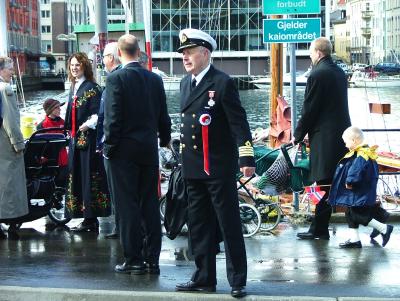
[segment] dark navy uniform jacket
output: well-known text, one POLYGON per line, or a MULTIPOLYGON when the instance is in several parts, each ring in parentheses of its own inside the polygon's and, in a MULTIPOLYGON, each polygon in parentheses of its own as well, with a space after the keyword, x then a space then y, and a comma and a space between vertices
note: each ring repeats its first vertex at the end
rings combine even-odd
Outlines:
POLYGON ((251 143, 252 139, 245 111, 241 105, 238 92, 233 80, 226 74, 216 69, 211 65, 209 70, 197 86, 191 90, 191 75, 187 75, 181 82, 181 98, 180 102, 181 114, 181 123, 180 127, 181 137, 181 150, 183 165, 183 176, 187 179, 199 179, 216 178, 235 175, 238 171, 238 166, 255 166, 253 149, 251 143), (203 149, 202 126, 199 121, 199 116, 205 112, 211 113, 211 123, 208 127, 210 176, 206 174, 203 167, 203 149), (214 106, 209 106, 210 91, 214 91, 214 106))

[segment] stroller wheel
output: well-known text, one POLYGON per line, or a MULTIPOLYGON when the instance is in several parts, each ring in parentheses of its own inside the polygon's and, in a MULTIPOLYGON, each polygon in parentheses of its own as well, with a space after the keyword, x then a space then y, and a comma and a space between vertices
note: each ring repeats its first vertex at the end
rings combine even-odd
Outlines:
POLYGON ((68 223, 68 222, 72 219, 66 216, 65 205, 65 194, 61 194, 56 191, 53 196, 51 201, 53 205, 48 214, 49 218, 55 223, 58 225, 64 225, 68 223))

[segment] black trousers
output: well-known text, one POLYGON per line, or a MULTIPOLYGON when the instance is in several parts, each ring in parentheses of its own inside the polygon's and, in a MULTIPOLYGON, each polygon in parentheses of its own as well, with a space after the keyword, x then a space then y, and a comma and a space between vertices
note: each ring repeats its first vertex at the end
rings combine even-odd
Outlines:
POLYGON ((196 270, 192 276, 192 280, 201 285, 216 285, 216 257, 218 234, 218 227, 220 228, 225 246, 227 278, 231 286, 245 286, 247 277, 247 265, 246 254, 239 213, 238 198, 236 187, 236 182, 234 178, 224 179, 216 179, 199 180, 195 179, 186 179, 189 206, 188 211, 189 237, 191 244, 196 266, 196 270))
MULTIPOLYGON (((309 228, 309 232, 315 235, 329 235, 329 223, 332 212, 332 206, 328 202, 329 193, 330 189, 330 186, 324 186, 320 189, 326 192, 324 196, 315 207, 315 215, 309 228)), ((330 179, 325 180, 317 181, 317 185, 330 185, 333 181, 330 179)))
POLYGON ((128 157, 121 158, 116 154, 110 159, 105 159, 104 163, 111 191, 111 196, 115 209, 118 214, 118 219, 120 238, 126 262, 130 264, 136 264, 145 261, 152 263, 158 263, 161 249, 161 225, 158 198, 158 166, 154 165, 143 165, 139 164, 128 157))
POLYGON ((374 219, 382 223, 386 223, 386 222, 389 217, 389 213, 378 204, 373 205, 375 206, 352 207, 349 207, 346 211, 345 215, 349 228, 358 228, 360 224, 366 226, 367 226, 372 219, 374 219))

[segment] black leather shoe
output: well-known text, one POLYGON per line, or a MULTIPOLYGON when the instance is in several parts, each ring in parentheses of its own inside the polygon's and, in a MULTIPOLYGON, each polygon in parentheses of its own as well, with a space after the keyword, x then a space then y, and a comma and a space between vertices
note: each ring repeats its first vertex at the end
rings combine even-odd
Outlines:
POLYGON ((80 233, 85 232, 98 232, 99 230, 99 224, 98 222, 94 222, 88 223, 83 222, 78 225, 78 226, 71 228, 71 231, 74 232, 80 233))
POLYGON ((393 226, 391 225, 387 225, 387 230, 385 234, 382 234, 382 247, 386 247, 385 246, 388 242, 390 238, 391 234, 393 230, 393 226))
POLYGON ((380 233, 378 230, 374 229, 373 230, 370 235, 370 238, 373 239, 377 237, 380 233))
POLYGON ((247 293, 245 287, 246 286, 241 286, 237 287, 232 287, 231 294, 232 297, 237 298, 241 298, 247 295, 247 293))
POLYGON ((107 234, 104 236, 106 239, 117 239, 119 238, 119 234, 115 232, 111 232, 113 233, 107 234))
POLYGON ((144 264, 138 264, 130 265, 125 262, 121 265, 116 265, 114 269, 117 273, 133 274, 136 275, 142 275, 146 273, 146 268, 144 264))
POLYGON ((7 236, 1 228, 1 225, 0 228, 0 239, 6 239, 7 237, 7 236))
POLYGON ((207 286, 196 284, 198 283, 191 281, 186 282, 188 283, 177 284, 175 290, 177 291, 196 292, 215 292, 216 290, 216 286, 214 285, 207 286))
POLYGON ((327 234, 317 235, 310 232, 303 232, 301 233, 297 233, 297 237, 301 239, 307 239, 311 240, 314 239, 329 240, 330 237, 329 234, 327 234))
POLYGON ((158 263, 147 263, 146 261, 146 271, 148 274, 155 275, 160 275, 160 268, 158 263))
POLYGON ((362 248, 362 245, 360 241, 354 242, 350 242, 350 240, 347 241, 343 243, 340 243, 339 246, 341 248, 362 248))

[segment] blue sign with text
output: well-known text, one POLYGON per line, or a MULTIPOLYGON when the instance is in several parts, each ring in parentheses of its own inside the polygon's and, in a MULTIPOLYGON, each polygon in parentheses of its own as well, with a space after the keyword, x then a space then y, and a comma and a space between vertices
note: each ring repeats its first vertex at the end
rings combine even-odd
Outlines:
POLYGON ((296 18, 294 19, 263 19, 263 43, 301 43, 310 42, 321 36, 321 18, 296 18))

